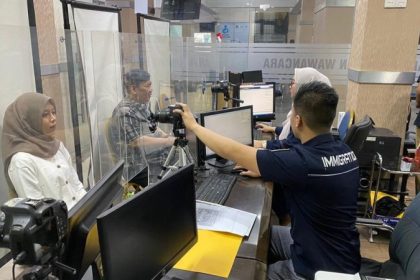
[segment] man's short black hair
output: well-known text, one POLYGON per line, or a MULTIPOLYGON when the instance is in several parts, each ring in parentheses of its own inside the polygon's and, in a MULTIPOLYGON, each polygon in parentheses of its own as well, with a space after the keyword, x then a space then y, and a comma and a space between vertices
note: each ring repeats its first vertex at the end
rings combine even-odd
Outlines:
POLYGON ((338 102, 338 95, 334 89, 326 84, 318 81, 311 82, 301 85, 294 99, 293 106, 296 114, 300 115, 302 118, 304 123, 311 129, 316 132, 321 132, 330 129, 331 126, 336 114, 336 109, 338 102))
POLYGON ((141 82, 149 81, 150 79, 150 75, 147 71, 139 69, 135 69, 131 70, 124 75, 124 82, 127 89, 130 86, 139 86, 141 82))

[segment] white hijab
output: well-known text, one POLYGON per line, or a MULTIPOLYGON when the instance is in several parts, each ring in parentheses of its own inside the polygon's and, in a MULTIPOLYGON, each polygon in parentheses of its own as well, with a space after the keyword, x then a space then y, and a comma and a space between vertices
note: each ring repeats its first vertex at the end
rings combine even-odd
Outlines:
MULTIPOLYGON (((330 86, 331 86, 330 80, 324 75, 315 69, 310 67, 305 67, 307 68, 295 68, 295 72, 294 77, 296 88, 296 92, 297 92, 302 84, 308 83, 313 81, 317 81, 325 83, 330 86)), ((281 140, 286 139, 290 132, 290 124, 291 110, 290 110, 285 121, 284 120, 282 124, 283 128, 280 134, 278 139, 281 140)))

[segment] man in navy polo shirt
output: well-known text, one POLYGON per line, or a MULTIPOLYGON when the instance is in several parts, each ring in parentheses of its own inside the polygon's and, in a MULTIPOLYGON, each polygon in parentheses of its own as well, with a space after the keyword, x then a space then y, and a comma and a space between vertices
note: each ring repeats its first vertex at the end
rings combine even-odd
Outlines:
POLYGON ((360 268, 360 248, 358 231, 355 226, 357 202, 357 192, 359 177, 359 170, 356 157, 349 147, 341 142, 336 142, 329 132, 336 113, 338 97, 334 89, 321 82, 312 82, 301 86, 295 97, 292 109, 291 126, 293 133, 302 142, 291 146, 289 149, 275 150, 258 149, 240 144, 228 138, 219 135, 197 124, 188 107, 182 103, 183 110, 174 111, 181 114, 185 124, 205 145, 224 158, 232 160, 267 179, 284 187, 292 221, 291 227, 272 227, 268 274, 268 279, 313 279, 316 271, 321 270, 355 274, 360 268))

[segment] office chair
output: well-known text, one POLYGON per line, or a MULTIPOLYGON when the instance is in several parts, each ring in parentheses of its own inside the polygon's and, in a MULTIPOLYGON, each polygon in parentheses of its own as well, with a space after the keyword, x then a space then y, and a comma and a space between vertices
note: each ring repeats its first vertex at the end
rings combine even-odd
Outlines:
POLYGON ((349 128, 350 128, 354 121, 354 111, 346 111, 337 129, 338 131, 339 138, 343 141, 347 133, 349 128))
POLYGON ((92 153, 91 172, 93 172, 93 177, 90 173, 90 180, 89 185, 93 186, 105 173, 112 169, 119 159, 114 150, 111 142, 110 131, 110 126, 111 118, 106 118, 98 123, 99 128, 99 132, 97 142, 92 153))
MULTIPOLYGON (((367 137, 374 124, 372 120, 369 116, 366 115, 362 120, 355 124, 350 127, 346 133, 344 139, 343 137, 343 142, 349 146, 357 156, 357 153, 360 152, 367 137)), ((343 119, 342 123, 345 120, 343 119)))
POLYGON ((420 279, 420 267, 419 263, 420 257, 420 195, 417 195, 415 198, 407 208, 402 218, 398 223, 391 235, 389 246, 389 250, 390 260, 383 263, 368 259, 362 259, 362 264, 360 273, 364 275, 389 278, 394 279, 420 279))

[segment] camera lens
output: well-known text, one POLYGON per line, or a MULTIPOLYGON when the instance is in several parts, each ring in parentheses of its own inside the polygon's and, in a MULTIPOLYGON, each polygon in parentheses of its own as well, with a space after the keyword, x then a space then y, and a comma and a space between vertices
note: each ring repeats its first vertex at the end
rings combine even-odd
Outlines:
POLYGON ((159 111, 155 113, 152 117, 156 122, 165 123, 171 123, 172 121, 172 115, 169 109, 164 110, 160 111, 159 111))

